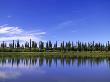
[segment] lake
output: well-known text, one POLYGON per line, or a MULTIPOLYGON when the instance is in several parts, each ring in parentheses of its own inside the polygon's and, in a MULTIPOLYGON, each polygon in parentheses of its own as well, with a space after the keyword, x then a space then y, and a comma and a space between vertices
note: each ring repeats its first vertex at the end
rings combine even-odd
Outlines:
POLYGON ((0 82, 110 82, 110 59, 96 58, 78 58, 71 58, 73 59, 67 58, 46 58, 40 57, 36 58, 13 58, 9 57, 11 58, 0 58, 0 82))

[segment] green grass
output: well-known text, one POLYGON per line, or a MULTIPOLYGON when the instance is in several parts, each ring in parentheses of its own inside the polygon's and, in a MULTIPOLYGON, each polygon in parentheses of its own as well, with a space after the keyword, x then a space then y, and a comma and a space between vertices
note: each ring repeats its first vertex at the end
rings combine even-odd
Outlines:
POLYGON ((56 57, 61 58, 66 58, 64 57, 69 58, 110 58, 110 52, 104 52, 106 51, 102 52, 98 51, 91 52, 87 51, 89 52, 0 52, 0 57, 54 57, 52 58, 56 57))

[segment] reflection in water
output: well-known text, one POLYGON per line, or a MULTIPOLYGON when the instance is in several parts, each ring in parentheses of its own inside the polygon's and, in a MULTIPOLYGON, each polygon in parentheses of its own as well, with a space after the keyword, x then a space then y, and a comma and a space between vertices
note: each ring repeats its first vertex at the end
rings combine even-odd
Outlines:
POLYGON ((40 56, 42 57, 1 57, 0 60, 0 82, 25 82, 23 81, 30 82, 64 82, 110 82, 110 77, 109 79, 110 73, 110 58, 79 58, 61 57, 63 58, 55 57, 44 57, 40 56), (109 69, 108 67, 109 65, 109 69))
POLYGON ((9 72, 3 71, 5 72, 1 71, 0 72, 0 79, 10 79, 15 78, 21 75, 20 74, 19 72, 9 72))
POLYGON ((10 64, 11 64, 11 67, 17 66, 15 67, 26 66, 26 67, 30 66, 28 67, 32 66, 36 66, 41 67, 45 64, 50 67, 51 67, 51 66, 53 62, 56 66, 56 68, 58 63, 56 62, 60 62, 60 65, 62 66, 69 65, 67 66, 73 65, 77 63, 77 67, 78 67, 88 64, 92 67, 93 65, 97 65, 97 66, 101 64, 102 62, 106 62, 109 66, 110 68, 110 58, 102 59, 104 58, 61 58, 53 57, 55 58, 49 57, 40 57, 36 58, 38 57, 34 58, 29 57, 31 58, 21 58, 17 57, 13 58, 9 58, 3 57, 5 58, 0 58, 0 66, 4 66, 10 64))

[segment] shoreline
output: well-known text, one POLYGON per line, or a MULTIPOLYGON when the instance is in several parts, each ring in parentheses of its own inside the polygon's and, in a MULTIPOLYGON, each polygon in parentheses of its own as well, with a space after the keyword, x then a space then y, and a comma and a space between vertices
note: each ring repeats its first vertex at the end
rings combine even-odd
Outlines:
POLYGON ((66 58, 64 57, 73 58, 110 58, 110 52, 107 52, 103 51, 105 52, 95 51, 91 51, 93 52, 87 51, 88 52, 83 51, 85 52, 0 52, 0 57, 53 57, 53 58, 55 57, 64 58, 62 57, 66 58))

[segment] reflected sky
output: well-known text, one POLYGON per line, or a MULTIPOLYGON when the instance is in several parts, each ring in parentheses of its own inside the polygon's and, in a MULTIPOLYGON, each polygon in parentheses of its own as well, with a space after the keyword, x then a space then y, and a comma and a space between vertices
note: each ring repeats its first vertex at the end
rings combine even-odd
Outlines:
POLYGON ((0 79, 9 79, 18 77, 20 74, 19 72, 14 72, 4 71, 0 71, 0 79))
POLYGON ((4 58, 0 59, 0 82, 25 82, 23 81, 30 82, 110 82, 110 77, 109 79, 110 73, 110 66, 109 59, 96 58, 90 59, 92 58, 86 59, 78 59, 72 58, 74 59, 62 58, 63 59, 55 58, 44 58, 40 57, 42 58, 4 58))

